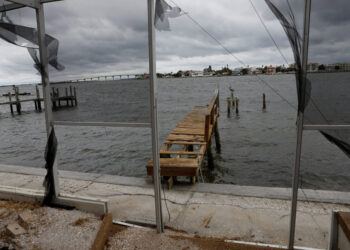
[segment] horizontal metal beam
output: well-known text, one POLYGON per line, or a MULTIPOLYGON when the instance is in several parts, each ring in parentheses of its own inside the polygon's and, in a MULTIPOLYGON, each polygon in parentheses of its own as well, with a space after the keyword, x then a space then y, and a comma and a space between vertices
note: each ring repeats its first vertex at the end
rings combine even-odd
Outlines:
POLYGON ((8 4, 1 6, 0 7, 0 12, 2 12, 14 10, 25 7, 27 6, 22 6, 24 5, 13 3, 15 4, 8 4))
MULTIPOLYGON (((2 12, 14 10, 21 8, 27 7, 28 6, 18 3, 11 3, 13 4, 8 4, 1 6, 0 7, 0 13, 2 12)), ((62 0, 41 0, 40 3, 48 3, 58 1, 64 1, 62 0)), ((16 1, 11 1, 14 2, 16 1)))
POLYGON ((305 130, 350 130, 350 125, 304 125, 303 128, 305 130))
POLYGON ((126 127, 133 128, 151 128, 151 124, 149 123, 130 123, 110 122, 80 122, 60 121, 52 121, 53 125, 57 126, 87 126, 106 127, 123 127, 128 128, 126 127))
POLYGON ((34 8, 38 8, 39 4, 40 4, 39 0, 6 0, 17 4, 18 4, 28 7, 34 8))

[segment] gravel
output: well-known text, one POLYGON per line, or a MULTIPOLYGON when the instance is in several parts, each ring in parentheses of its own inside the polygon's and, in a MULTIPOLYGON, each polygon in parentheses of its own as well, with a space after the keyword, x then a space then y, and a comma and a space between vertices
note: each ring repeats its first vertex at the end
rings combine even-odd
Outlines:
POLYGON ((0 200, 0 248, 5 247, 17 249, 89 249, 95 239, 101 223, 101 219, 95 215, 76 210, 68 210, 46 207, 42 207, 38 204, 22 203, 0 200), (18 223, 18 215, 25 211, 29 212, 33 218, 25 234, 13 238, 6 234, 6 226, 13 223, 18 223))

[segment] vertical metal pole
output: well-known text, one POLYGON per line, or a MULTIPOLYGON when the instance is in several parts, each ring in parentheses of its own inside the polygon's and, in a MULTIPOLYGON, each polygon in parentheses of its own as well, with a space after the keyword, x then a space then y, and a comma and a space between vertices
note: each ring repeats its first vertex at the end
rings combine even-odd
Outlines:
MULTIPOLYGON (((39 2, 39 6, 36 10, 36 14, 38 34, 39 52, 40 56, 41 72, 42 83, 45 112, 45 116, 46 126, 47 137, 49 137, 51 131, 52 121, 52 112, 50 96, 50 86, 48 70, 48 63, 47 48, 45 38, 45 21, 43 4, 39 2)), ((56 198, 59 194, 59 184, 58 179, 57 162, 56 160, 53 169, 55 193, 56 198)))
POLYGON ((332 209, 331 218, 331 224, 329 234, 328 250, 337 250, 338 248, 338 225, 337 212, 333 210, 332 209))
MULTIPOLYGON (((289 242, 288 249, 292 250, 294 247, 295 229, 296 221, 296 216, 297 204, 299 181, 299 175, 301 154, 302 144, 303 126, 304 116, 303 110, 298 110, 297 129, 297 138, 296 153, 294 173, 293 180, 292 201, 290 221, 290 229, 289 242)), ((311 0, 305 0, 304 26, 303 40, 302 57, 302 61, 303 85, 305 84, 306 78, 307 68, 308 54, 309 36, 310 24, 311 4, 311 0)), ((299 101, 304 102, 305 100, 304 96, 301 96, 299 101)), ((304 95, 306 93, 301 93, 304 95)))
POLYGON ((154 181, 155 203, 156 220, 157 228, 157 232, 160 233, 164 231, 163 219, 162 215, 161 196, 160 168, 159 159, 158 136, 158 129, 157 106, 157 93, 156 62, 155 39, 154 19, 155 13, 154 6, 154 0, 148 0, 148 29, 149 51, 150 91, 151 109, 152 136, 153 176, 154 181))

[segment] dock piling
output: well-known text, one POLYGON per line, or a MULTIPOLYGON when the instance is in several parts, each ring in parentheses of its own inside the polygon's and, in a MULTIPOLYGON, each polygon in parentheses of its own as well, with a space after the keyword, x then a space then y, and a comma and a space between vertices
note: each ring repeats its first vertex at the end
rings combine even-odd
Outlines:
POLYGON ((12 115, 13 113, 12 98, 12 96, 11 92, 8 92, 9 101, 10 105, 10 109, 12 115))
POLYGON ((264 92, 263 95, 263 110, 266 110, 266 96, 264 92))
POLYGON ((19 97, 19 88, 17 87, 15 87, 15 91, 16 105, 16 110, 18 114, 21 114, 21 105, 19 97))
POLYGON ((75 106, 77 106, 77 100, 76 87, 74 87, 74 98, 75 106))
POLYGON ((231 93, 231 97, 232 107, 236 106, 235 105, 234 94, 234 90, 230 88, 230 93, 231 91, 230 95, 231 93))
MULTIPOLYGON (((68 89, 66 86, 65 91, 66 98, 67 97, 68 97, 68 89)), ((69 106, 69 102, 68 98, 66 100, 66 106, 68 107, 69 106)))
POLYGON ((56 96, 58 99, 58 107, 61 107, 61 103, 59 91, 59 88, 57 88, 56 91, 56 96))
POLYGON ((239 114, 239 100, 237 97, 235 101, 236 102, 235 106, 236 106, 235 110, 236 114, 239 114))
POLYGON ((216 122, 214 129, 214 134, 216 146, 216 152, 220 154, 221 152, 221 145, 219 132, 218 128, 218 124, 216 122))
POLYGON ((231 106, 231 100, 228 96, 227 101, 227 110, 228 116, 230 114, 231 106))
POLYGON ((215 169, 214 168, 214 164, 213 157, 211 149, 211 145, 209 143, 208 145, 207 152, 207 156, 208 168, 211 170, 215 169))
POLYGON ((71 106, 73 106, 73 97, 72 99, 73 93, 72 86, 70 86, 70 94, 71 100, 70 98, 71 102, 71 106))
POLYGON ((37 101, 36 99, 37 106, 37 110, 42 111, 41 104, 40 96, 40 92, 38 86, 39 85, 34 86, 36 87, 36 91, 37 101))

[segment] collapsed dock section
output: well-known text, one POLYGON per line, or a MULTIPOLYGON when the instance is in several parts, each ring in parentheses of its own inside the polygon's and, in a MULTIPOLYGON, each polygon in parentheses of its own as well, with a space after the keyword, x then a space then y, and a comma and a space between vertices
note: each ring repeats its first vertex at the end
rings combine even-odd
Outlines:
MULTIPOLYGON (((171 186, 173 181, 179 176, 183 176, 191 178, 192 183, 195 183, 201 169, 204 157, 207 154, 211 159, 210 145, 211 147, 211 138, 214 132, 217 131, 217 122, 219 114, 219 93, 217 89, 208 106, 196 106, 180 121, 165 141, 160 151, 160 175, 163 177, 168 177, 169 186, 171 186)), ((153 161, 151 158, 146 167, 148 176, 153 176, 153 161)))

